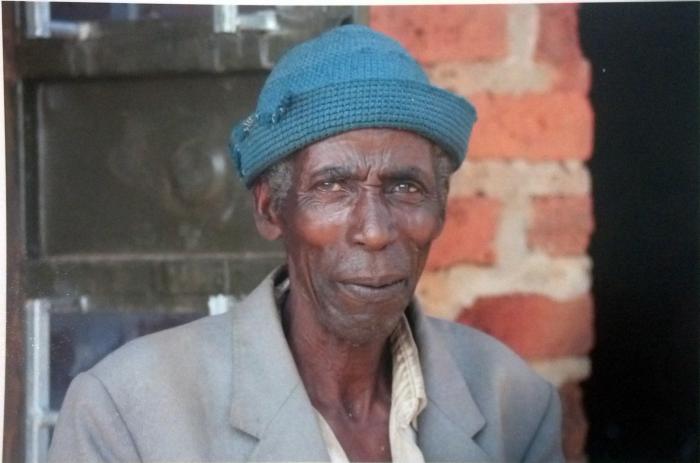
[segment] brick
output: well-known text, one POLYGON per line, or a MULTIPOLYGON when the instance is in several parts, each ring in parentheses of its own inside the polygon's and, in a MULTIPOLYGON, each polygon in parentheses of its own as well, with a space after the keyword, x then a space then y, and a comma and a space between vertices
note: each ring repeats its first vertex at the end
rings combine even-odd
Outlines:
POLYGON ((524 358, 534 360, 587 354, 593 345, 593 308, 591 295, 580 296, 571 300, 560 302, 541 295, 527 294, 513 294, 504 296, 485 297, 477 299, 474 304, 459 315, 457 321, 484 331, 499 339, 524 358))
POLYGON ((553 79, 552 88, 559 91, 572 91, 586 94, 590 91, 591 79, 590 64, 584 59, 580 44, 578 25, 578 5, 572 4, 548 4, 539 6, 540 12, 540 33, 538 37, 535 55, 536 62, 548 64, 553 70, 553 79))
POLYGON ((565 300, 577 297, 591 289, 591 259, 587 256, 553 258, 543 253, 529 253, 521 259, 507 266, 488 266, 469 264, 456 265, 436 271, 424 271, 417 287, 416 293, 426 311, 432 315, 451 320, 456 320, 464 308, 473 305, 475 301, 481 297, 517 293, 535 293, 559 300, 565 300))
POLYGON ((563 448, 565 456, 568 461, 577 460, 582 460, 584 457, 586 437, 588 430, 588 426, 582 402, 582 392, 580 384, 571 382, 563 385, 559 388, 559 393, 562 405, 563 417, 563 448))
POLYGON ((418 61, 426 64, 444 61, 467 60, 491 60, 503 57, 507 54, 507 5, 428 5, 426 6, 374 6, 370 8, 370 26, 396 39, 410 51, 418 61))
POLYGON ((574 159, 585 160, 591 156, 593 144, 593 113, 589 102, 584 95, 572 92, 556 92, 547 94, 499 95, 484 93, 470 97, 477 110, 478 118, 470 143, 469 154, 470 158, 521 158, 533 161, 574 159))
POLYGON ((584 195, 590 193, 591 189, 590 175, 584 164, 579 161, 530 163, 502 161, 503 160, 476 161, 468 160, 451 176, 450 187, 450 194, 461 196, 481 194, 491 197, 507 199, 519 195, 584 195))
POLYGON ((592 207, 592 201, 590 195, 580 196, 546 196, 533 198, 531 203, 532 209, 531 223, 528 232, 528 246, 533 249, 541 250, 553 256, 567 256, 585 254, 594 226, 592 207))
POLYGON ((574 92, 586 95, 590 92, 592 77, 590 63, 583 59, 565 62, 559 65, 553 70, 552 89, 556 91, 567 92, 574 92))
POLYGON ((501 204, 498 200, 484 197, 461 197, 448 200, 445 224, 441 234, 432 245, 426 266, 426 270, 434 270, 460 263, 492 264, 495 260, 494 240, 500 216, 501 204))
POLYGON ((561 63, 578 59, 582 56, 579 38, 578 21, 578 4, 547 4, 539 6, 540 18, 540 32, 537 43, 535 56, 536 60, 541 60, 553 63, 561 63))
POLYGON ((434 64, 425 67, 432 84, 457 94, 467 96, 481 92, 520 94, 528 92, 546 92, 552 87, 553 77, 556 73, 547 65, 533 66, 530 61, 516 60, 503 60, 499 62, 471 62, 451 61, 434 64))

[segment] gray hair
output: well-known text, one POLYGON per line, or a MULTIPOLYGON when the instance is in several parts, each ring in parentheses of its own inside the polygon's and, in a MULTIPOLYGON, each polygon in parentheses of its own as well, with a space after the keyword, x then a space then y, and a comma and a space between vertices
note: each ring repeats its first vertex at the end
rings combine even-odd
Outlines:
POLYGON ((271 201, 274 208, 278 210, 281 208, 292 186, 293 170, 293 162, 294 154, 284 158, 266 169, 260 176, 257 182, 266 182, 270 190, 271 201))
MULTIPOLYGON (((257 181, 266 182, 270 189, 272 205, 277 209, 281 208, 292 186, 293 170, 293 155, 284 158, 271 166, 262 173, 257 181)), ((446 204, 447 195, 449 191, 449 182, 450 176, 456 169, 455 161, 437 144, 432 144, 432 153, 434 156, 439 198, 442 204, 446 204)))

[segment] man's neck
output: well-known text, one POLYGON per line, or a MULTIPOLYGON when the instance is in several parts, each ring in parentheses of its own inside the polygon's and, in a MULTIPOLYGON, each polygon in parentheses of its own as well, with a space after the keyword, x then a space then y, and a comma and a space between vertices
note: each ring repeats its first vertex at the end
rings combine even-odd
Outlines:
POLYGON ((316 319, 312 310, 302 302, 289 293, 283 312, 283 317, 286 336, 302 380, 314 407, 325 415, 343 413, 352 420, 361 422, 371 414, 374 407, 389 406, 391 395, 391 357, 388 336, 367 341, 359 344, 339 337, 325 329, 316 319))

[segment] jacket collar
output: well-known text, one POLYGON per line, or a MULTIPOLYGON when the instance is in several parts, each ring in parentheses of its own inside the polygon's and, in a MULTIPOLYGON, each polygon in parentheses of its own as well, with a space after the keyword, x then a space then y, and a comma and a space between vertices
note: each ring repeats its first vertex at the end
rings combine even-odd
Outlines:
MULTIPOLYGON (((418 418, 418 444, 422 451, 425 461, 490 461, 491 459, 473 439, 485 425, 485 420, 474 399, 459 368, 436 328, 423 313, 418 303, 414 301, 409 308, 409 318, 412 322, 415 339, 419 350, 428 403, 418 418)), ((476 371, 471 373, 477 375, 481 373, 476 371)))
POLYGON ((281 274, 279 269, 267 277, 259 286, 240 303, 231 308, 233 339, 233 361, 232 400, 229 418, 233 427, 258 439, 257 443, 248 461, 325 461, 329 459, 312 406, 304 388, 284 335, 280 318, 273 295, 274 281, 281 274))
MULTIPOLYGON (((234 428, 258 439, 257 444, 249 457, 249 461, 329 461, 328 455, 312 405, 303 385, 284 335, 280 318, 273 294, 274 285, 284 273, 284 268, 278 268, 240 303, 231 308, 233 343, 233 364, 232 397, 229 419, 234 428)), ((428 400, 428 405, 418 418, 418 441, 426 461, 463 461, 467 458, 483 461, 489 459, 471 438, 483 427, 485 422, 447 348, 415 303, 409 309, 409 318, 413 323, 414 337, 419 349, 428 400)))

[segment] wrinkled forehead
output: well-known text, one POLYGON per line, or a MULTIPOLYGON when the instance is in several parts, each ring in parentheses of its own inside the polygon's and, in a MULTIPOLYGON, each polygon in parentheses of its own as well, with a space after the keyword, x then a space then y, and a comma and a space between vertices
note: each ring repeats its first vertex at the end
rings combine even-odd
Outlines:
POLYGON ((352 177, 412 170, 426 175, 432 175, 434 171, 434 144, 422 136, 409 132, 393 129, 359 129, 340 134, 309 145, 298 152, 297 161, 300 176, 312 176, 318 173, 339 174, 352 177))

